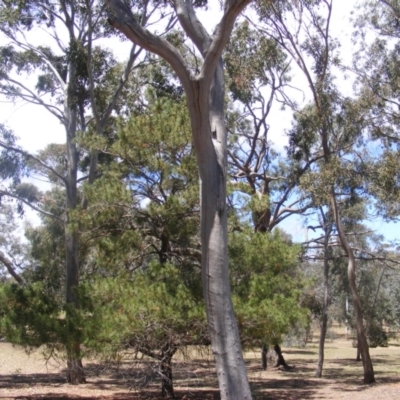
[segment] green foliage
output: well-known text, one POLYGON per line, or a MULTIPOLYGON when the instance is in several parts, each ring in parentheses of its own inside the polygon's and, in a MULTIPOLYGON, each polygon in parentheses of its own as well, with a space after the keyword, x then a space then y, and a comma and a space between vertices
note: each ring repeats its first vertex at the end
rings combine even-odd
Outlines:
POLYGON ((65 320, 61 317, 62 311, 53 297, 46 294, 40 282, 37 282, 26 287, 15 284, 2 284, 0 287, 0 334, 13 343, 30 347, 38 347, 45 344, 50 345, 58 344, 66 339, 65 328, 65 320))
POLYGON ((207 335, 207 331, 204 308, 202 298, 190 287, 185 285, 181 270, 169 264, 163 264, 151 263, 145 270, 137 272, 131 276, 124 274, 112 278, 96 279, 93 283, 85 285, 85 289, 90 295, 90 300, 93 306, 91 317, 86 327, 92 333, 87 336, 85 345, 106 355, 127 347, 132 347, 139 351, 157 353, 162 351, 163 346, 170 342, 179 347, 189 344, 202 344, 207 335))
POLYGON ((288 67, 285 55, 274 40, 265 36, 254 30, 250 29, 250 25, 246 20, 236 28, 231 37, 230 42, 226 49, 225 60, 230 82, 230 90, 234 100, 239 100, 244 103, 253 103, 258 100, 258 90, 260 86, 274 85, 275 78, 274 74, 282 74, 280 85, 290 80, 287 73, 288 67))
POLYGON ((85 193, 91 204, 88 210, 78 215, 82 231, 87 232, 84 237, 91 249, 91 260, 95 259, 93 267, 98 272, 107 268, 115 271, 120 268, 133 270, 153 259, 189 265, 191 261, 186 257, 192 252, 199 254, 199 247, 197 238, 199 228, 198 179, 194 156, 190 142, 190 129, 189 120, 183 102, 176 102, 164 97, 154 101, 145 112, 132 115, 129 121, 120 121, 120 131, 111 144, 105 137, 101 142, 95 137, 86 139, 86 145, 93 145, 104 149, 119 161, 101 165, 102 176, 91 185, 85 186, 85 193))
POLYGON ((22 155, 9 150, 9 147, 16 147, 17 138, 13 132, 5 127, 3 124, 0 124, 0 145, 1 149, 0 158, 0 175, 1 183, 6 184, 11 180, 12 187, 21 183, 21 179, 26 173, 26 166, 25 159, 22 155))
POLYGON ((286 242, 278 230, 271 233, 253 233, 250 227, 238 232, 233 232, 229 238, 229 247, 230 265, 233 299, 242 339, 247 345, 252 346, 267 342, 275 344, 281 343, 283 336, 295 325, 301 326, 307 324, 307 310, 300 306, 300 295, 305 286, 305 282, 297 268, 299 248, 286 242))

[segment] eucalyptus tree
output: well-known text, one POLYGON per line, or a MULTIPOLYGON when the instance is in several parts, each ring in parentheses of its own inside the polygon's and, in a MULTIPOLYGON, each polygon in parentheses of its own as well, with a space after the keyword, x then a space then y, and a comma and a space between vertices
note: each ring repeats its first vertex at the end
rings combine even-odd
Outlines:
MULTIPOLYGON (((208 33, 196 15, 195 8, 198 2, 176 0, 171 5, 185 34, 203 57, 203 64, 198 67, 198 71, 192 69, 177 47, 162 37, 142 28, 127 4, 119 0, 108 0, 109 22, 132 41, 167 61, 174 70, 184 89, 191 122, 193 144, 196 154, 201 184, 201 233, 202 255, 202 279, 210 337, 222 399, 248 399, 252 397, 246 373, 240 342, 238 329, 233 310, 229 281, 227 257, 226 161, 227 155, 227 137, 224 116, 224 69, 221 56, 231 34, 235 21, 250 0, 225 1, 223 5, 223 15, 212 36, 208 33)), ((165 11, 170 8, 165 4, 165 11)))
MULTIPOLYGON (((66 282, 66 300, 67 308, 78 307, 76 288, 79 284, 79 235, 76 222, 73 218, 74 210, 78 208, 80 200, 83 207, 87 206, 86 198, 80 199, 78 191, 79 184, 85 181, 92 183, 96 177, 98 152, 91 152, 87 155, 83 154, 77 142, 79 134, 93 129, 99 136, 105 134, 112 125, 112 111, 118 109, 120 96, 137 59, 142 51, 136 46, 132 46, 128 60, 124 66, 118 64, 111 52, 95 44, 102 38, 106 38, 112 35, 105 20, 104 7, 100 2, 87 0, 75 1, 45 1, 40 0, 18 1, 2 0, 0 4, 0 29, 3 41, 7 43, 0 48, 2 72, 0 78, 0 92, 11 101, 23 101, 42 107, 60 122, 65 131, 66 143, 64 150, 66 167, 62 174, 33 154, 2 141, 1 146, 7 150, 46 169, 49 174, 54 175, 64 188, 66 199, 64 221, 65 236, 66 282), (88 156, 90 159, 89 166, 83 175, 78 172, 81 160, 88 156), (39 32, 46 37, 44 45, 35 44, 35 37, 39 32), (36 81, 36 85, 28 82, 32 75, 36 81)), ((72 383, 80 383, 85 381, 80 355, 80 345, 76 341, 67 345, 68 363, 68 381, 72 383)), ((146 3, 137 7, 142 24, 146 24, 154 9, 146 3)), ((13 189, 6 194, 35 207, 34 203, 27 201, 13 189)))
MULTIPOLYGON (((230 144, 228 150, 228 160, 230 180, 229 184, 230 190, 235 195, 235 202, 244 204, 247 211, 242 210, 245 216, 250 211, 255 232, 269 233, 287 218, 295 214, 303 215, 312 205, 308 198, 297 191, 300 178, 315 160, 311 159, 307 164, 303 165, 295 160, 283 159, 274 148, 274 143, 270 140, 271 118, 278 106, 295 107, 295 103, 290 99, 291 80, 290 71, 290 59, 273 39, 259 34, 247 19, 234 30, 225 55, 232 108, 231 112, 228 116, 228 127, 230 135, 230 144)), ((266 357, 268 345, 272 344, 278 356, 278 364, 289 368, 281 352, 280 345, 276 340, 283 338, 278 334, 273 343, 264 344, 262 354, 263 368, 266 368, 266 357)), ((278 126, 272 126, 277 130, 278 126)))
POLYGON ((336 52, 338 44, 330 36, 330 27, 332 11, 332 0, 324 0, 323 2, 303 1, 294 3, 272 2, 260 2, 258 10, 261 20, 259 30, 274 38, 291 56, 301 72, 310 91, 311 103, 298 113, 292 133, 290 146, 293 156, 306 161, 314 151, 323 157, 318 173, 311 171, 303 179, 303 183, 318 191, 323 205, 329 206, 342 248, 348 258, 348 277, 355 313, 358 341, 362 355, 365 383, 374 383, 374 374, 363 322, 361 302, 356 283, 356 259, 343 224, 339 203, 343 201, 342 193, 351 196, 360 185, 354 161, 351 156, 346 157, 360 131, 360 119, 355 111, 351 101, 342 98, 334 85, 333 69, 339 62, 336 52), (293 28, 288 23, 289 19, 297 25, 293 28), (353 119, 352 124, 345 123, 353 119), (305 24, 306 19, 309 23, 305 24))
POLYGON ((283 160, 274 148, 274 143, 270 140, 271 116, 278 105, 291 109, 295 107, 295 102, 290 98, 291 92, 290 59, 278 45, 274 39, 260 34, 247 20, 235 30, 227 49, 226 60, 230 92, 233 102, 233 114, 230 120, 229 168, 231 179, 231 190, 249 199, 255 231, 268 232, 291 215, 304 213, 312 204, 304 197, 296 196, 295 192, 301 176, 315 160, 311 159, 305 166, 293 160, 283 160))
POLYGON ((399 105, 398 101, 400 88, 399 83, 400 51, 399 47, 400 31, 398 22, 400 17, 400 4, 396 1, 377 1, 367 1, 359 11, 355 24, 358 29, 360 50, 354 55, 353 66, 357 76, 356 86, 360 107, 365 116, 366 124, 365 130, 369 135, 370 140, 376 144, 374 152, 369 158, 370 163, 369 176, 370 182, 369 193, 377 199, 375 207, 386 220, 396 220, 399 215, 399 188, 398 181, 399 159, 399 138, 398 130, 400 122, 399 105), (379 154, 378 159, 375 154, 379 154))
MULTIPOLYGON (((0 208, 0 263, 15 280, 19 284, 23 285, 24 281, 18 270, 23 266, 23 260, 21 256, 23 256, 23 247, 21 243, 18 239, 16 233, 18 227, 15 220, 15 214, 11 205, 6 203, 6 205, 3 199, 0 208)), ((8 274, 4 274, 1 268, 1 280, 6 278, 8 274)))

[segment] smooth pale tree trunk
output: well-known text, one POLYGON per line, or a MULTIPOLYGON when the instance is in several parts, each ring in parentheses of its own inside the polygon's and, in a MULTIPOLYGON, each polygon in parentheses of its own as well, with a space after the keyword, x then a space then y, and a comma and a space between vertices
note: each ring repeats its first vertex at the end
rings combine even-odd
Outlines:
POLYGON ((230 36, 236 17, 251 0, 224 0, 224 14, 213 35, 209 35, 197 17, 193 7, 193 2, 188 0, 172 0, 180 24, 203 57, 204 62, 199 73, 193 77, 190 66, 178 49, 164 39, 142 28, 133 15, 126 3, 121 0, 108 0, 109 22, 123 33, 131 40, 149 51, 158 55, 168 62, 177 74, 185 91, 191 123, 193 142, 196 154, 200 177, 201 215, 202 273, 203 290, 211 345, 215 360, 221 400, 247 400, 252 398, 241 347, 240 338, 232 304, 228 270, 227 247, 226 171, 227 167, 227 135, 224 118, 224 73, 221 55, 230 36))
POLYGON ((199 99, 205 99, 200 108, 195 108, 188 102, 192 125, 194 129, 194 143, 199 169, 201 185, 201 233, 202 255, 202 281, 211 345, 216 365, 216 370, 222 399, 230 400, 241 399, 251 399, 251 393, 247 377, 241 346, 239 334, 232 303, 228 269, 227 238, 226 176, 227 162, 227 136, 224 118, 224 81, 222 60, 219 61, 210 94, 203 92, 201 85, 195 85, 199 99))
POLYGON ((361 355, 364 372, 364 384, 370 384, 375 382, 373 367, 369 352, 369 348, 364 328, 361 303, 356 283, 356 264, 354 254, 352 249, 346 238, 339 213, 333 186, 331 187, 330 194, 331 205, 333 210, 336 224, 339 236, 342 246, 345 251, 348 258, 348 277, 350 289, 352 297, 352 301, 355 312, 358 347, 361 355))
POLYGON ((322 377, 322 373, 324 360, 324 346, 326 338, 328 317, 327 310, 328 307, 327 302, 325 299, 326 295, 326 287, 325 287, 323 310, 321 323, 320 330, 319 347, 318 360, 316 372, 316 377, 320 378, 322 377))
POLYGON ((325 217, 324 226, 324 235, 325 233, 324 242, 324 294, 322 316, 320 330, 319 347, 318 360, 316 372, 316 377, 321 378, 322 374, 324 359, 324 348, 327 330, 329 300, 329 262, 330 254, 329 241, 331 230, 331 226, 328 227, 326 223, 326 219, 325 217))

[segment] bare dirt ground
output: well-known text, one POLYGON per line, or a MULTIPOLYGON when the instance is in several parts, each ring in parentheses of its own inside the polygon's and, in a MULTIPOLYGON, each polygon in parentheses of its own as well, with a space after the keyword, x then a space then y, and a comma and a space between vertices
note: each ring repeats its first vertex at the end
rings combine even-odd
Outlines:
MULTIPOLYGON (((283 348, 284 355, 288 363, 295 366, 291 371, 285 371, 271 368, 264 372, 260 367, 259 354, 255 352, 246 352, 246 359, 255 399, 287 400, 308 399, 319 399, 384 400, 400 399, 400 341, 391 342, 389 347, 370 349, 376 375, 376 383, 368 386, 362 384, 362 364, 355 361, 355 350, 342 335, 326 343, 326 352, 323 379, 314 378, 318 350, 316 342, 309 343, 305 349, 291 348, 283 348)), ((65 384, 63 363, 55 361, 46 362, 39 351, 28 355, 22 350, 7 343, 0 343, 0 399, 17 399, 22 400, 45 399, 50 400, 79 399, 83 400, 96 399, 108 400, 143 399, 153 400, 160 399, 160 380, 154 363, 137 360, 111 365, 107 365, 91 360, 85 360, 88 384, 77 386, 65 384)), ((176 395, 178 399, 215 400, 219 399, 216 381, 210 356, 204 352, 190 351, 190 357, 177 356, 174 365, 174 375, 176 395)))

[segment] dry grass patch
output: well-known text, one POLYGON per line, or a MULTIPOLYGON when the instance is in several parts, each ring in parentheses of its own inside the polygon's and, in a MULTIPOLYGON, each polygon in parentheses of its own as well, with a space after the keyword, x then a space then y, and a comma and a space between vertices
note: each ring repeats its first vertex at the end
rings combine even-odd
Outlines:
MULTIPOLYGON (((400 398, 400 341, 393 341, 388 348, 375 348, 370 350, 378 383, 368 386, 362 384, 362 363, 355 361, 356 351, 352 346, 352 341, 344 339, 343 328, 335 328, 340 329, 333 340, 327 340, 323 379, 314 378, 318 351, 317 344, 315 340, 302 349, 296 348, 282 349, 287 362, 296 368, 290 371, 270 368, 264 372, 260 367, 260 352, 250 351, 246 353, 249 375, 256 399, 286 400, 309 399, 345 399, 358 400, 395 399, 400 398)), ((78 386, 65 385, 63 364, 55 361, 45 362, 39 352, 35 352, 28 356, 25 352, 6 343, 0 343, 0 399, 110 399, 120 400, 129 399, 159 399, 160 381, 156 364, 147 359, 137 360, 129 359, 116 364, 104 364, 94 360, 86 360, 85 365, 89 384, 78 386)), ((174 376, 177 399, 215 400, 219 399, 212 358, 209 351, 190 348, 174 357, 174 376)))

